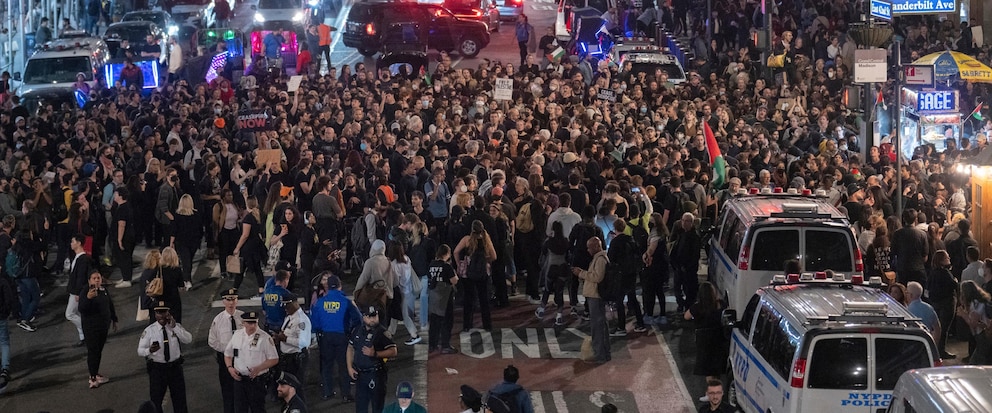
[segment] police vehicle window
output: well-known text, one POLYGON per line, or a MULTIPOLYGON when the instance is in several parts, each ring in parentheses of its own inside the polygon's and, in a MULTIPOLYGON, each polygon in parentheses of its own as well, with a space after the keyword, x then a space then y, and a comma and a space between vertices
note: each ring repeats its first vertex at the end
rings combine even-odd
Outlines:
POLYGON ((724 224, 721 229, 720 240, 720 246, 726 251, 728 244, 728 242, 731 237, 732 232, 736 225, 739 220, 736 214, 731 211, 725 211, 724 216, 725 216, 725 220, 724 224))
POLYGON ((746 229, 743 222, 738 219, 733 227, 733 229, 730 234, 727 247, 725 248, 725 252, 733 263, 737 264, 742 243, 746 233, 746 229))
POLYGON ((903 411, 906 413, 913 413, 917 412, 915 410, 910 403, 908 399, 903 399, 903 411))
POLYGON ((751 244, 750 270, 782 271, 785 261, 799 258, 799 231, 795 229, 762 230, 756 234, 751 244))
POLYGON ((769 364, 783 377, 788 377, 791 373, 793 359, 798 344, 793 337, 799 337, 799 333, 795 330, 787 320, 783 319, 779 322, 778 327, 773 330, 770 339, 770 349, 768 357, 769 364))
POLYGON ((805 235, 806 246, 805 255, 805 271, 824 271, 828 269, 836 271, 852 271, 852 249, 848 236, 845 232, 807 229, 805 235))
POLYGON ((755 349, 766 361, 770 361, 774 355, 772 354, 773 348, 772 341, 774 333, 778 328, 778 324, 780 320, 780 316, 773 311, 766 303, 761 309, 756 323, 754 336, 752 340, 752 344, 755 349))
POLYGON ((257 8, 260 9, 293 9, 301 7, 298 1, 290 0, 259 0, 257 8))
POLYGON ((68 83, 75 82, 77 73, 83 73, 87 80, 92 80, 91 75, 92 69, 89 58, 85 56, 69 56, 69 57, 34 59, 29 60, 25 69, 24 82, 29 84, 46 83, 68 83))
POLYGON ((875 345, 876 363, 875 382, 876 390, 893 390, 901 373, 912 369, 931 367, 928 349, 924 342, 919 340, 909 340, 893 338, 875 338, 875 345))
POLYGON ((754 315, 760 302, 760 296, 754 295, 751 299, 746 307, 741 319, 739 326, 742 333, 745 337, 749 337, 754 316, 754 315))
POLYGON ((830 338, 819 340, 815 345, 807 369, 808 383, 807 388, 860 390, 868 388, 868 368, 867 364, 868 344, 866 338, 830 338))

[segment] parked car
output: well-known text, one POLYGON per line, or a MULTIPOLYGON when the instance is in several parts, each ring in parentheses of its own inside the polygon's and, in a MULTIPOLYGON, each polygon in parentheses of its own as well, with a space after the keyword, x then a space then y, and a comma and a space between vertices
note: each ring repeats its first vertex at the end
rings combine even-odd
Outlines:
POLYGON ((116 57, 116 54, 123 40, 127 40, 132 48, 132 49, 139 50, 148 44, 147 37, 151 36, 157 40, 161 50, 162 58, 166 56, 168 52, 167 41, 168 37, 164 30, 154 23, 147 21, 131 21, 127 22, 120 22, 112 24, 108 27, 104 35, 104 39, 108 46, 112 56, 116 57))
POLYGON ((462 56, 470 58, 475 56, 490 43, 489 29, 485 23, 473 20, 458 18, 449 10, 441 6, 433 4, 397 2, 360 2, 353 5, 347 18, 343 37, 344 45, 355 48, 363 55, 372 56, 383 50, 384 46, 397 43, 412 44, 418 43, 424 48, 446 51, 458 51, 462 56))
POLYGON ((492 0, 446 0, 443 5, 453 13, 456 17, 469 20, 475 20, 480 21, 486 24, 490 32, 500 32, 501 18, 498 8, 492 0))
POLYGON ((269 22, 292 22, 297 25, 302 25, 305 15, 305 11, 300 0, 259 0, 258 5, 252 7, 255 11, 254 16, 254 24, 259 25, 269 22))
POLYGON ((499 13, 499 15, 503 20, 515 21, 519 15, 524 14, 524 7, 523 0, 492 0, 492 2, 496 7, 499 13))

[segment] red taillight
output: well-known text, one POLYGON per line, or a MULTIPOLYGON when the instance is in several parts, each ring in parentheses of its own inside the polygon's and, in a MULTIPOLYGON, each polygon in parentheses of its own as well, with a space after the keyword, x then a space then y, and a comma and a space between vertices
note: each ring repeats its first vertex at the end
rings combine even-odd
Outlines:
POLYGON ((749 194, 754 195, 759 194, 759 189, 757 188, 750 188, 749 193, 749 194))
POLYGON ((852 275, 851 282, 851 284, 856 285, 862 285, 864 282, 864 276, 862 275, 852 275))
POLYGON ((376 31, 374 25, 371 23, 367 23, 365 29, 367 35, 375 35, 376 33, 376 31))
POLYGON ((815 272, 814 277, 817 280, 825 280, 827 279, 827 275, 825 271, 817 271, 819 272, 815 272))
POLYGON ((864 266, 862 257, 862 253, 857 245, 855 245, 853 251, 855 259, 855 272, 864 272, 864 266))
POLYGON ((790 383, 792 388, 802 388, 804 384, 805 377, 806 363, 806 359, 800 357, 795 363, 793 369, 790 383))
POLYGON ((478 18, 482 16, 482 12, 479 10, 473 10, 472 15, 473 17, 478 18))
POLYGON ((748 270, 749 264, 749 245, 744 245, 741 250, 739 255, 738 264, 739 270, 748 270))
POLYGON ((791 274, 787 274, 787 282, 791 284, 792 283, 796 283, 800 281, 800 274, 796 274, 795 273, 791 274))

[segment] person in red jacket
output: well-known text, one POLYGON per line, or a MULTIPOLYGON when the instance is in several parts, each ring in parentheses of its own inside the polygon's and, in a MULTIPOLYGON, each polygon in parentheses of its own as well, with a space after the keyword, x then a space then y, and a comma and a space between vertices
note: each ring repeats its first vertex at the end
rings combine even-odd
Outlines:
POLYGON ((309 50, 308 45, 304 42, 300 42, 300 50, 297 58, 296 69, 296 74, 299 75, 309 74, 310 68, 312 61, 312 56, 309 50))
POLYGON ((120 74, 120 81, 126 88, 130 88, 131 86, 135 86, 139 92, 143 87, 144 82, 143 75, 141 68, 134 64, 133 58, 126 58, 125 65, 120 74))

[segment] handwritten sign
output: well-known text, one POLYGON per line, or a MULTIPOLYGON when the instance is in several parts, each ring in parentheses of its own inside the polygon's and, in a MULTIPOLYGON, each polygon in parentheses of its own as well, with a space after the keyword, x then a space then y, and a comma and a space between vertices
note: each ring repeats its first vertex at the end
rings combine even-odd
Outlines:
POLYGON ((497 100, 512 100, 513 80, 508 78, 499 78, 495 80, 494 99, 497 100))

